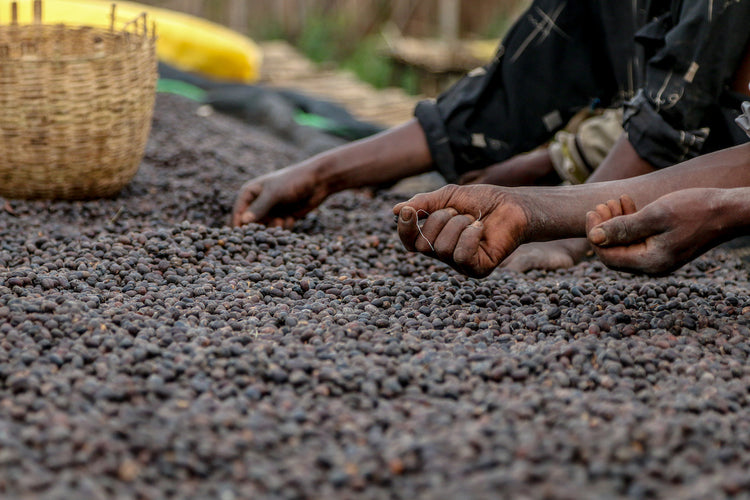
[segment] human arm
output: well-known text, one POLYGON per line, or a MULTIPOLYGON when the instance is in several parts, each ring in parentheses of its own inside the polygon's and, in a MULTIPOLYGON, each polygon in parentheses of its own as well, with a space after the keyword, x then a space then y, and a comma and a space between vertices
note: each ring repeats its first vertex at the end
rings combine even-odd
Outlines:
POLYGON ((288 227, 297 219, 315 208, 330 195, 343 190, 391 182, 428 171, 432 163, 422 130, 418 122, 414 119, 402 125, 368 138, 353 142, 319 154, 302 162, 248 181, 239 190, 233 211, 232 224, 238 226, 253 222, 288 227))
POLYGON ((484 185, 472 186, 448 186, 432 193, 421 194, 394 207, 393 212, 399 215, 398 231, 405 248, 432 256, 471 276, 486 276, 522 243, 585 236, 586 214, 599 204, 629 192, 636 206, 644 206, 670 192, 696 187, 731 188, 750 185, 750 143, 699 157, 674 167, 627 179, 575 186, 504 188, 484 185), (417 224, 417 217, 430 213, 419 230, 417 224))
POLYGON ((555 171, 547 148, 541 148, 533 151, 515 156, 507 160, 490 166, 485 169, 470 171, 461 176, 459 180, 459 184, 488 184, 506 186, 552 185, 560 183, 560 178, 555 171))
MULTIPOLYGON (((567 237, 544 243, 532 242, 521 247, 500 264, 504 268, 520 272, 538 268, 552 269, 569 267, 584 258, 591 248, 585 238, 571 238, 567 237)), ((602 182, 628 178, 646 174, 654 171, 653 167, 638 155, 623 133, 616 142, 607 156, 588 178, 585 185, 602 182)))

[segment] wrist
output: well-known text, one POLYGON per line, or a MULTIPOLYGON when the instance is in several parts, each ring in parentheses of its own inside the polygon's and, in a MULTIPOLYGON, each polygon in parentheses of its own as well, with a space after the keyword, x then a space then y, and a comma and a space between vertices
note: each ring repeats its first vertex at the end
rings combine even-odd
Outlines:
POLYGON ((341 159, 334 149, 319 154, 305 161, 301 166, 310 173, 316 184, 315 189, 327 196, 348 189, 362 187, 363 183, 358 180, 358 165, 349 163, 341 159))
POLYGON ((512 194, 518 198, 518 203, 524 211, 528 222, 525 237, 525 242, 555 240, 585 236, 585 214, 594 204, 586 197, 586 193, 578 186, 573 187, 541 187, 517 188, 512 194))
POLYGON ((316 189, 326 192, 329 195, 342 190, 347 188, 345 187, 337 188, 337 185, 341 184, 341 180, 335 169, 335 158, 327 152, 323 152, 305 161, 302 165, 311 175, 317 185, 316 189))

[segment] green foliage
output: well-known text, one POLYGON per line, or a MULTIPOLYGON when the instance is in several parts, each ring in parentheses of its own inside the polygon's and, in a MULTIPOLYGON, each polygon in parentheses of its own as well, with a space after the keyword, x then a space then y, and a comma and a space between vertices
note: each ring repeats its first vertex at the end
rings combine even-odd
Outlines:
POLYGON ((307 17, 301 31, 296 40, 297 47, 314 62, 339 62, 349 57, 351 52, 357 44, 357 36, 348 29, 348 21, 339 14, 326 15, 321 12, 312 14, 307 17))
MULTIPOLYGON (((368 28, 363 28, 359 20, 350 18, 351 12, 347 15, 345 10, 334 9, 324 10, 313 10, 307 13, 298 33, 284 33, 282 25, 270 21, 262 26, 262 32, 256 32, 256 36, 264 39, 283 38, 293 44, 309 59, 319 64, 334 64, 352 72, 360 79, 378 88, 397 86, 412 94, 418 94, 420 86, 418 72, 411 68, 397 67, 393 60, 388 57, 382 45, 383 41, 379 33, 382 25, 388 18, 387 1, 379 14, 380 19, 372 21, 368 28)), ((493 40, 504 34, 514 20, 510 8, 506 13, 498 15, 488 23, 486 30, 480 35, 493 40)))
POLYGON ((398 72, 395 63, 384 53, 379 36, 371 35, 356 45, 355 50, 341 63, 342 67, 351 71, 361 80, 369 83, 377 88, 384 88, 390 86, 400 87, 409 93, 414 94, 418 93, 418 78, 415 70, 405 70, 398 72))
POLYGON ((394 63, 385 53, 381 45, 382 41, 379 34, 360 34, 351 29, 352 21, 339 13, 327 14, 320 12, 308 15, 299 34, 289 40, 305 55, 311 60, 317 63, 332 63, 352 72, 360 79, 378 88, 397 86, 412 94, 416 94, 418 90, 418 78, 416 72, 412 70, 397 71, 394 63))

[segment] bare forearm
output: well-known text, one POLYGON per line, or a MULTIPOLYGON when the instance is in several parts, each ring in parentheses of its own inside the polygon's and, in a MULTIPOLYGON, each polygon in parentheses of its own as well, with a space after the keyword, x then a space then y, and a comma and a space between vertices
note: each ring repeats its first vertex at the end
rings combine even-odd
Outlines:
POLYGON ((648 174, 621 180, 551 188, 519 188, 513 192, 523 199, 522 205, 526 204, 530 207, 528 240, 545 240, 585 236, 585 214, 597 205, 611 199, 617 199, 623 194, 628 194, 635 202, 637 207, 642 207, 668 193, 678 190, 697 187, 733 188, 750 186, 750 143, 696 158, 675 166, 648 174))
POLYGON ((311 168, 315 169, 318 177, 330 193, 352 188, 356 188, 387 183, 429 171, 432 166, 432 161, 424 134, 418 122, 414 119, 402 125, 368 138, 354 142, 320 154, 305 162, 311 168))

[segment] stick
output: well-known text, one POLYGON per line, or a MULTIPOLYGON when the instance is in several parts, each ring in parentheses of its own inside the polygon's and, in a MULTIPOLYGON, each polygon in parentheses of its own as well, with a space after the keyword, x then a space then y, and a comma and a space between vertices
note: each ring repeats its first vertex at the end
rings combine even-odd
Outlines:
POLYGON ((38 25, 42 23, 42 4, 41 0, 34 0, 33 7, 33 11, 34 25, 38 25))

